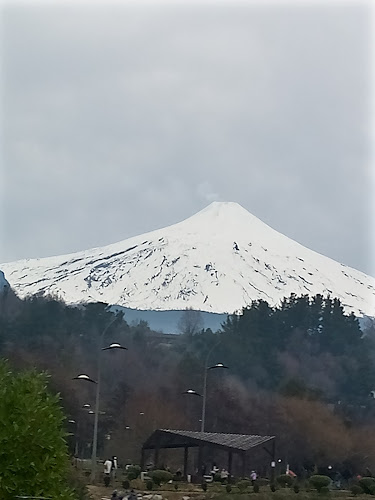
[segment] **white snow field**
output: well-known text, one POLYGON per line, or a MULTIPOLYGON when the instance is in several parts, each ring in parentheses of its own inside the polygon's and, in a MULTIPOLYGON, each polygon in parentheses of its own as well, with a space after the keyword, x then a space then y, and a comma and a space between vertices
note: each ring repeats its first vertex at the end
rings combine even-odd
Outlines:
POLYGON ((16 293, 21 297, 37 293, 52 294, 70 304, 97 301, 145 310, 180 310, 189 307, 199 310, 220 313, 233 313, 257 299, 264 299, 271 305, 278 305, 282 298, 291 294, 329 295, 340 299, 346 312, 353 312, 357 315, 375 316, 375 279, 367 275, 308 249, 271 228, 236 203, 214 202, 206 208, 180 223, 103 247, 51 258, 32 259, 0 264, 0 268, 16 293))

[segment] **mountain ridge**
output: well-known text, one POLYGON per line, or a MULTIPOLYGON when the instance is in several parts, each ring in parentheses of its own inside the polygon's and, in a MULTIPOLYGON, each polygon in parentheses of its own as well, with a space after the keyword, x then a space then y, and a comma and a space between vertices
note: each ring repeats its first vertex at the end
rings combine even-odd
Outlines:
POLYGON ((314 295, 318 293, 339 298, 347 312, 353 312, 357 315, 375 316, 375 280, 365 274, 308 249, 278 232, 234 202, 214 202, 204 209, 181 222, 108 245, 66 255, 36 259, 28 259, 0 265, 14 291, 22 297, 35 293, 54 294, 68 303, 100 301, 136 309, 163 310, 181 310, 189 307, 199 310, 218 313, 232 313, 250 304, 253 300, 263 299, 275 306, 290 293, 314 295))

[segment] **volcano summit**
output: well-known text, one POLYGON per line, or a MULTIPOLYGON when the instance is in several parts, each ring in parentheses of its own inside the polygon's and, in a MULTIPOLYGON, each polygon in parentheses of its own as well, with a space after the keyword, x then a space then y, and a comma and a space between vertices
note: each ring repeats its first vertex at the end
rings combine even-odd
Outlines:
POLYGON ((77 303, 98 301, 143 310, 180 310, 189 307, 199 310, 220 313, 232 313, 258 299, 263 299, 271 305, 278 305, 282 298, 292 293, 313 295, 320 294, 339 298, 346 312, 353 312, 357 315, 375 316, 375 280, 367 275, 310 250, 269 227, 238 204, 214 202, 200 212, 177 224, 103 247, 57 257, 23 260, 0 265, 14 291, 21 297, 38 293, 53 294, 68 303, 77 303))

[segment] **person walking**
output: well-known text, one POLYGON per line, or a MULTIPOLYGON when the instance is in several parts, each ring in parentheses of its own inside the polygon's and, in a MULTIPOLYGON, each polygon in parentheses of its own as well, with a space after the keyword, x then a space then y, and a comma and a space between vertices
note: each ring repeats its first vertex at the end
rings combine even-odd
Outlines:
POLYGON ((104 462, 104 482, 105 486, 109 486, 111 477, 112 464, 112 460, 108 459, 104 462))
POLYGON ((116 456, 112 456, 112 461, 111 459, 112 464, 111 471, 113 480, 115 480, 117 472, 118 465, 117 462, 117 458, 116 456))

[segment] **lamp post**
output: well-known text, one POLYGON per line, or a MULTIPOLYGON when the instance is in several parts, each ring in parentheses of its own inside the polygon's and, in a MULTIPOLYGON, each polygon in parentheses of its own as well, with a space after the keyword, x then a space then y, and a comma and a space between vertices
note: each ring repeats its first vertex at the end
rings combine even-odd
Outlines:
POLYGON ((97 371, 97 379, 96 381, 91 378, 86 374, 82 374, 74 378, 78 380, 85 380, 96 384, 95 408, 94 412, 94 424, 92 448, 92 457, 91 478, 91 482, 94 482, 95 478, 96 470, 97 448, 98 428, 98 422, 100 411, 100 397, 101 375, 101 355, 103 351, 112 350, 116 349, 127 350, 127 348, 118 343, 112 343, 106 347, 102 347, 104 337, 110 327, 117 319, 117 315, 105 328, 101 334, 99 339, 98 348, 97 371))
POLYGON ((218 363, 210 367, 207 366, 208 362, 209 355, 213 349, 209 352, 209 353, 206 359, 205 367, 204 372, 203 393, 202 406, 201 427, 201 432, 205 432, 206 407, 207 391, 207 379, 208 371, 210 370, 222 368, 224 369, 228 369, 229 368, 222 363, 218 363))
POLYGON ((203 394, 202 410, 201 423, 201 432, 205 432, 205 420, 206 408, 207 386, 207 378, 208 370, 219 368, 228 368, 221 363, 217 363, 217 364, 211 367, 208 366, 209 359, 211 354, 221 343, 223 339, 219 339, 211 348, 208 352, 206 356, 204 368, 203 394))
POLYGON ((69 419, 67 423, 71 424, 75 426, 75 430, 74 434, 72 433, 74 437, 74 456, 76 460, 78 457, 78 423, 77 421, 73 419, 69 419))
POLYGON ((217 363, 213 366, 209 366, 209 360, 210 356, 213 351, 222 341, 221 338, 217 343, 213 345, 206 355, 204 366, 203 387, 203 395, 199 394, 195 390, 191 389, 187 390, 182 394, 194 395, 202 397, 202 412, 200 421, 201 423, 201 427, 200 431, 205 432, 206 405, 207 395, 207 385, 208 371, 215 369, 227 369, 229 368, 222 363, 217 363))

